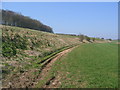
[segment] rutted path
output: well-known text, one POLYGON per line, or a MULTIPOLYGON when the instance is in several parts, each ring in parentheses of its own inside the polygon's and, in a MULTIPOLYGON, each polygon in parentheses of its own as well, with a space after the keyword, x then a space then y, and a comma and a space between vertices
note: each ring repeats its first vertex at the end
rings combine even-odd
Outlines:
MULTIPOLYGON (((73 46, 75 47, 72 47, 61 52, 55 55, 51 58, 45 61, 44 65, 43 63, 43 68, 40 70, 32 69, 23 73, 20 75, 21 74, 15 75, 17 74, 13 75, 12 80, 7 79, 9 80, 5 82, 9 82, 8 83, 4 83, 6 84, 2 87, 5 88, 32 88, 30 87, 35 88, 38 83, 39 82, 45 79, 49 73, 48 73, 52 66, 54 62, 63 56, 67 54, 65 53, 71 52, 69 51, 74 50, 72 49, 78 46, 73 46), (31 73, 38 72, 41 71, 40 74, 39 73, 38 75, 34 77, 30 76, 33 74, 31 73), (17 77, 19 78, 16 78, 17 77), (4 87, 5 86, 7 87, 4 87)), ((48 87, 53 87, 51 86, 54 82, 57 83, 58 81, 58 76, 56 76, 51 78, 50 77, 49 81, 45 82, 47 83, 47 82, 50 84, 46 85, 41 86, 46 88, 48 87), (52 80, 52 84, 51 82, 52 80)))
MULTIPOLYGON (((52 66, 54 62, 63 56, 67 53, 73 50, 73 48, 75 48, 77 46, 70 48, 59 53, 54 56, 56 57, 51 60, 50 61, 50 62, 46 64, 46 65, 42 70, 38 78, 38 81, 43 80, 44 80, 44 79, 48 74, 48 73, 52 66)), ((55 83, 57 81, 58 83, 57 79, 56 81, 54 76, 53 78, 52 78, 47 82, 50 83, 50 84, 48 85, 42 86, 45 88, 49 87, 50 85, 51 84, 50 82, 52 81, 53 84, 53 80, 55 83)), ((33 85, 32 87, 34 87, 33 85)))

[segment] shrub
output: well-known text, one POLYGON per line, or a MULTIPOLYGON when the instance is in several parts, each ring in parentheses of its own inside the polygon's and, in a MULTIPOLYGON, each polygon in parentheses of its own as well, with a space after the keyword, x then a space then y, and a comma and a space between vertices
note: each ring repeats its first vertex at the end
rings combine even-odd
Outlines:
POLYGON ((90 37, 86 36, 86 40, 90 42, 90 37))
POLYGON ((79 35, 79 38, 82 43, 84 39, 84 35, 80 34, 82 35, 79 35))
POLYGON ((95 41, 95 38, 91 39, 94 41, 95 41))
POLYGON ((16 48, 21 49, 27 49, 27 41, 25 37, 21 37, 20 35, 16 34, 14 37, 13 42, 16 48))
POLYGON ((14 39, 12 36, 12 38, 7 34, 4 36, 2 36, 2 43, 3 41, 2 46, 2 55, 5 57, 11 57, 15 55, 16 55, 17 49, 16 51, 17 47, 19 49, 23 49, 23 50, 27 49, 27 39, 25 37, 21 37, 19 34, 15 34, 14 39))
POLYGON ((5 41, 2 45, 2 55, 5 57, 11 57, 15 55, 16 55, 16 49, 13 45, 12 43, 5 43, 5 41))
POLYGON ((107 39, 110 41, 112 41, 112 39, 107 39))

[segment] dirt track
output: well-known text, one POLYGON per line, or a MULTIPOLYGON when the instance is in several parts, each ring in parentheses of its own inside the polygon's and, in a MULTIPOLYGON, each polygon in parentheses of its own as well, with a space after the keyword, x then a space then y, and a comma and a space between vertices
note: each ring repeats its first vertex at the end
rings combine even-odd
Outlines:
MULTIPOLYGON (((73 48, 76 48, 74 47, 67 49, 57 54, 51 59, 49 60, 50 59, 46 60, 49 62, 45 63, 44 67, 40 70, 32 69, 21 74, 17 74, 13 75, 12 79, 5 81, 8 82, 4 84, 3 88, 10 88, 8 87, 15 88, 27 88, 25 87, 32 88, 30 87, 34 88, 35 88, 35 87, 39 81, 41 81, 45 79, 46 76, 47 78, 48 72, 51 68, 54 62, 63 56, 67 54, 66 53, 70 52, 73 48), (40 74, 39 74, 36 76, 32 76, 31 77, 32 73, 41 71, 40 74)), ((57 77, 58 76, 54 77, 48 81, 51 83, 48 85, 43 85, 42 87, 46 88, 53 87, 52 84, 54 83, 56 83, 57 85, 58 79, 56 79, 57 77), (52 80, 52 83, 51 82, 52 80)), ((55 86, 57 86, 56 84, 55 86)))
MULTIPOLYGON (((51 60, 42 70, 41 73, 38 78, 38 82, 39 80, 43 80, 48 74, 48 72, 51 68, 54 62, 59 59, 59 58, 63 56, 67 53, 69 52, 74 48, 76 47, 72 47, 72 48, 65 50, 61 52, 54 56, 57 56, 51 60)), ((51 82, 52 81, 53 84, 55 81, 55 84, 57 80, 55 80, 54 76, 53 79, 50 79, 52 80, 48 82, 51 82), (54 82, 53 83, 53 81, 54 81, 54 82)), ((49 87, 50 85, 51 87, 51 83, 48 85, 42 86, 45 88, 49 87)), ((33 85, 33 87, 34 87, 34 86, 33 85)))

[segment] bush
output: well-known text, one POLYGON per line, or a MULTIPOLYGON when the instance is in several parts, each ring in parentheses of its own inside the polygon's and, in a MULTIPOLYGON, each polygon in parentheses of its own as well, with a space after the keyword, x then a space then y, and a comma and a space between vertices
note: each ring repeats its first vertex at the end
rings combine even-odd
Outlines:
POLYGON ((112 41, 112 39, 107 39, 110 41, 112 41))
POLYGON ((2 48, 2 55, 5 57, 11 57, 15 55, 16 55, 16 48, 11 44, 13 43, 3 43, 2 48))
POLYGON ((2 36, 2 55, 5 57, 11 57, 15 55, 16 55, 17 50, 15 49, 23 49, 23 50, 27 49, 27 39, 24 37, 19 36, 21 35, 15 34, 14 39, 13 37, 11 38, 7 33, 6 36, 2 36))
POLYGON ((86 40, 90 42, 90 37, 86 36, 86 40))
POLYGON ((84 35, 79 35, 79 38, 82 43, 84 39, 84 35))
POLYGON ((94 41, 95 41, 95 38, 91 39, 94 41))
POLYGON ((27 41, 25 37, 21 37, 20 35, 16 34, 14 37, 13 42, 16 48, 25 50, 26 48, 27 50, 27 41))

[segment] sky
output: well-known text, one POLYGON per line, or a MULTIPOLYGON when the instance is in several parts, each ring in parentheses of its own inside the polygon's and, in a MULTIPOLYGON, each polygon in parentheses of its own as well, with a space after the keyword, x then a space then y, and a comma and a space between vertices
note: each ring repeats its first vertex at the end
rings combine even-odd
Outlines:
POLYGON ((54 33, 74 34, 82 34, 87 35, 91 37, 98 37, 103 38, 101 37, 108 39, 108 38, 117 39, 118 37, 118 3, 116 2, 2 2, 2 9, 14 11, 38 20, 44 24, 45 24, 53 28, 54 33))

